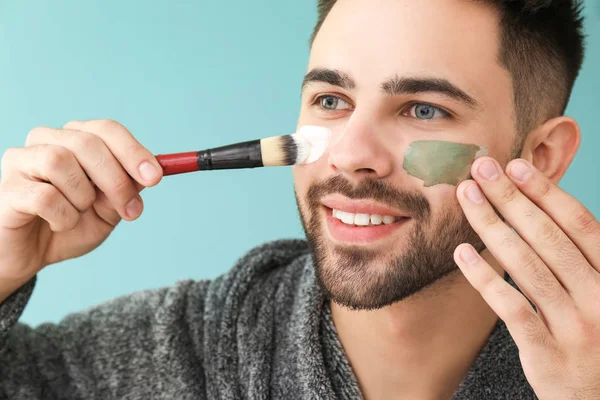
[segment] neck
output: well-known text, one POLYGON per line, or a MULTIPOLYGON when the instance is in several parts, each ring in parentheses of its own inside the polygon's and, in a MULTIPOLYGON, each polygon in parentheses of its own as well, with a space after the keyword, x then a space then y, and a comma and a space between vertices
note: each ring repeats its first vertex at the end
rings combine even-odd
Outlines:
POLYGON ((450 399, 464 378, 487 340, 497 321, 497 317, 477 292, 468 282, 461 272, 457 271, 407 299, 390 306, 374 311, 353 311, 331 302, 332 316, 342 344, 366 399, 450 399))

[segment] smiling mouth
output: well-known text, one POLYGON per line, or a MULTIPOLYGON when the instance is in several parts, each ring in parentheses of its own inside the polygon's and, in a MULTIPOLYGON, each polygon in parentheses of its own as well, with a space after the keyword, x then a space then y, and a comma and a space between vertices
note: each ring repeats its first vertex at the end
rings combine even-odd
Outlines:
POLYGON ((330 237, 336 242, 340 243, 356 245, 370 245, 393 236, 394 233, 403 227, 412 218, 404 216, 398 216, 375 214, 351 213, 332 208, 324 207, 327 222, 326 223, 330 237))
POLYGON ((335 209, 330 209, 332 217, 337 219, 346 225, 358 227, 377 226, 382 225, 390 225, 407 218, 406 217, 386 215, 355 213, 350 213, 335 209))

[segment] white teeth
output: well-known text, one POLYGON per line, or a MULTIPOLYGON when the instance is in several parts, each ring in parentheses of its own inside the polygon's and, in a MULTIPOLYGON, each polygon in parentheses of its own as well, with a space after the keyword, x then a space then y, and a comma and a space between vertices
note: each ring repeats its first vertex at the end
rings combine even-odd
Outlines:
POLYGON ((372 225, 391 224, 395 222, 397 218, 393 216, 385 216, 373 214, 374 215, 364 214, 356 214, 344 212, 339 210, 333 209, 332 212, 333 217, 339 219, 344 223, 349 225, 366 226, 372 225))
POLYGON ((395 217, 385 215, 387 216, 383 216, 383 223, 386 224, 390 224, 394 223, 395 219, 395 217))
POLYGON ((355 214, 343 212, 340 211, 337 215, 341 214, 340 218, 344 224, 352 225, 354 224, 355 214))
POLYGON ((383 216, 381 215, 372 215, 371 214, 370 219, 371 224, 376 225, 380 225, 383 221, 383 216))
POLYGON ((354 224, 357 225, 364 226, 368 226, 370 222, 370 218, 369 214, 355 214, 354 220, 354 224))

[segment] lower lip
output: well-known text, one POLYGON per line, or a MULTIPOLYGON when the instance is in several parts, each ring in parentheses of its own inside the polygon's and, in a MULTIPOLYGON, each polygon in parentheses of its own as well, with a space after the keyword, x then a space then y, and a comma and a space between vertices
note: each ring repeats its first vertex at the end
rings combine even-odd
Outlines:
POLYGON ((332 209, 326 208, 328 229, 334 240, 341 242, 357 244, 368 244, 392 235, 395 231, 404 225, 410 218, 407 217, 395 222, 391 224, 385 224, 370 226, 355 226, 346 224, 332 216, 332 209))

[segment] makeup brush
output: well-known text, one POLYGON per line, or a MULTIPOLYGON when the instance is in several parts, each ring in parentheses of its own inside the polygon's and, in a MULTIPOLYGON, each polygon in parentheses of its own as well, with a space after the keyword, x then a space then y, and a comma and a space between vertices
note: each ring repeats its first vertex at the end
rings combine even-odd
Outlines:
POLYGON ((205 170, 252 168, 271 166, 283 166, 312 163, 320 158, 326 149, 330 133, 328 128, 317 126, 301 126, 296 133, 259 139, 198 151, 157 155, 156 158, 163 169, 163 175, 172 175, 205 170))

